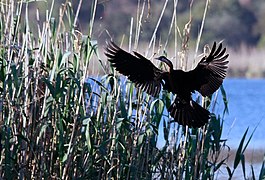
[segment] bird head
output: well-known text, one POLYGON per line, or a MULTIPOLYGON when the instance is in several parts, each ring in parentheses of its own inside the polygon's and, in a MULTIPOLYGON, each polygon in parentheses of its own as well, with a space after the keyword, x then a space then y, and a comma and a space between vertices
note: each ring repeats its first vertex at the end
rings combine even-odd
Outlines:
POLYGON ((159 56, 161 57, 155 58, 155 59, 163 62, 167 64, 170 68, 170 70, 173 70, 173 65, 171 61, 164 56, 159 56))

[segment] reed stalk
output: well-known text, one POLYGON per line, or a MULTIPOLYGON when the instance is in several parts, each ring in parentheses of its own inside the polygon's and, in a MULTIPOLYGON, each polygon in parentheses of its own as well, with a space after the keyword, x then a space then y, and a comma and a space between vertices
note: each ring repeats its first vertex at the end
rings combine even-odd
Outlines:
MULTIPOLYGON (((120 76, 111 68, 107 68, 101 59, 103 52, 98 52, 98 45, 93 33, 98 1, 94 0, 91 9, 91 17, 87 32, 83 32, 78 28, 77 23, 80 10, 83 1, 79 1, 76 11, 72 9, 71 1, 65 0, 56 13, 55 6, 56 1, 46 2, 47 7, 43 23, 38 9, 36 9, 36 22, 31 22, 29 4, 38 2, 24 1, 0 1, 0 108, 0 174, 3 179, 32 179, 36 178, 49 179, 215 179, 218 171, 225 166, 231 179, 240 162, 244 166, 243 156, 251 137, 244 146, 246 132, 239 147, 233 169, 226 165, 227 157, 220 157, 221 152, 227 151, 225 140, 221 139, 224 115, 227 110, 227 98, 223 86, 220 90, 226 108, 222 116, 213 113, 210 123, 201 129, 189 129, 170 122, 171 118, 167 110, 173 98, 172 94, 163 90, 158 98, 154 98, 136 89, 134 85, 125 78, 120 76), (99 76, 90 74, 96 70, 93 65, 96 60, 105 74, 99 76)), ((164 40, 157 36, 158 29, 170 1, 166 0, 157 21, 145 52, 140 52, 147 54, 160 54, 160 50, 170 48, 169 37, 174 36, 174 57, 180 68, 187 69, 189 33, 191 27, 192 11, 186 27, 183 31, 178 27, 177 14, 178 0, 173 1, 174 7, 172 15, 171 24, 168 28, 168 37, 163 45, 164 40), (178 50, 178 41, 183 42, 178 50), (181 59, 180 64, 176 59, 181 59)), ((129 42, 129 51, 136 50, 141 42, 141 28, 146 25, 143 21, 145 10, 150 11, 151 0, 138 0, 138 6, 136 18, 131 17, 131 25, 129 35, 123 37, 124 42, 129 42)), ((196 48, 197 53, 210 0, 206 1, 204 14, 196 48)), ((202 100, 204 107, 213 109, 217 103, 215 97, 202 100)), ((264 177, 264 164, 261 170, 260 177, 264 177)))

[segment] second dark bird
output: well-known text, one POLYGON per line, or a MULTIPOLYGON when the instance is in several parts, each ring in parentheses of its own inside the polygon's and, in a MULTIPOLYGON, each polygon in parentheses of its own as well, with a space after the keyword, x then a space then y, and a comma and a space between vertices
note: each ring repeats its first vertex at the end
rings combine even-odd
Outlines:
POLYGON ((228 54, 226 54, 226 48, 222 48, 222 43, 217 48, 216 42, 214 42, 210 53, 202 58, 196 67, 196 68, 187 72, 178 69, 174 71, 172 62, 164 56, 155 59, 163 62, 169 66, 169 71, 163 71, 159 69, 148 59, 136 52, 133 55, 123 50, 111 41, 107 45, 105 54, 108 58, 108 60, 115 69, 122 74, 128 77, 128 79, 135 83, 137 87, 153 96, 157 96, 162 88, 166 90, 175 94, 176 94, 176 98, 169 108, 168 111, 175 121, 182 125, 195 128, 201 127, 209 121, 210 117, 210 112, 191 99, 193 92, 197 91, 204 96, 208 96, 214 93, 221 85, 227 74, 228 54))

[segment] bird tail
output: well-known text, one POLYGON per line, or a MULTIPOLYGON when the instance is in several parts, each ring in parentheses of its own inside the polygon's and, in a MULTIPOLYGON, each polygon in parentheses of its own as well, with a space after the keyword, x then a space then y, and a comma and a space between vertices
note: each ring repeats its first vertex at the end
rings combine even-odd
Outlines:
POLYGON ((172 103, 168 110, 170 113, 170 115, 175 119, 173 120, 177 122, 181 125, 187 126, 190 127, 197 128, 201 127, 207 123, 210 117, 210 112, 204 108, 199 105, 199 104, 192 100, 188 101, 182 100, 180 98, 176 97, 175 101, 172 103))

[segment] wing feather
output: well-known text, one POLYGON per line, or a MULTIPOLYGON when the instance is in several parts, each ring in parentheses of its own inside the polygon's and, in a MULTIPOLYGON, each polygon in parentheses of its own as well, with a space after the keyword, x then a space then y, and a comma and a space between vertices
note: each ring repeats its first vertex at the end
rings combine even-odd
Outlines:
POLYGON ((135 51, 133 55, 123 50, 119 47, 113 42, 108 42, 107 45, 106 49, 105 54, 108 58, 108 60, 115 69, 120 73, 128 77, 128 79, 135 83, 137 87, 138 87, 145 91, 149 94, 154 96, 158 95, 161 89, 162 82, 162 78, 164 77, 163 73, 166 73, 154 66, 154 65, 151 61, 147 59, 143 56, 136 52, 135 51))
POLYGON ((227 74, 227 70, 228 66, 226 65, 230 62, 227 59, 229 55, 230 54, 226 54, 226 48, 222 48, 222 43, 219 44, 218 48, 216 48, 216 42, 214 42, 213 46, 209 55, 205 57, 203 57, 195 69, 191 71, 189 71, 190 78, 194 80, 191 84, 191 89, 199 91, 203 96, 208 96, 212 94, 220 87, 223 82, 223 81, 227 74))

